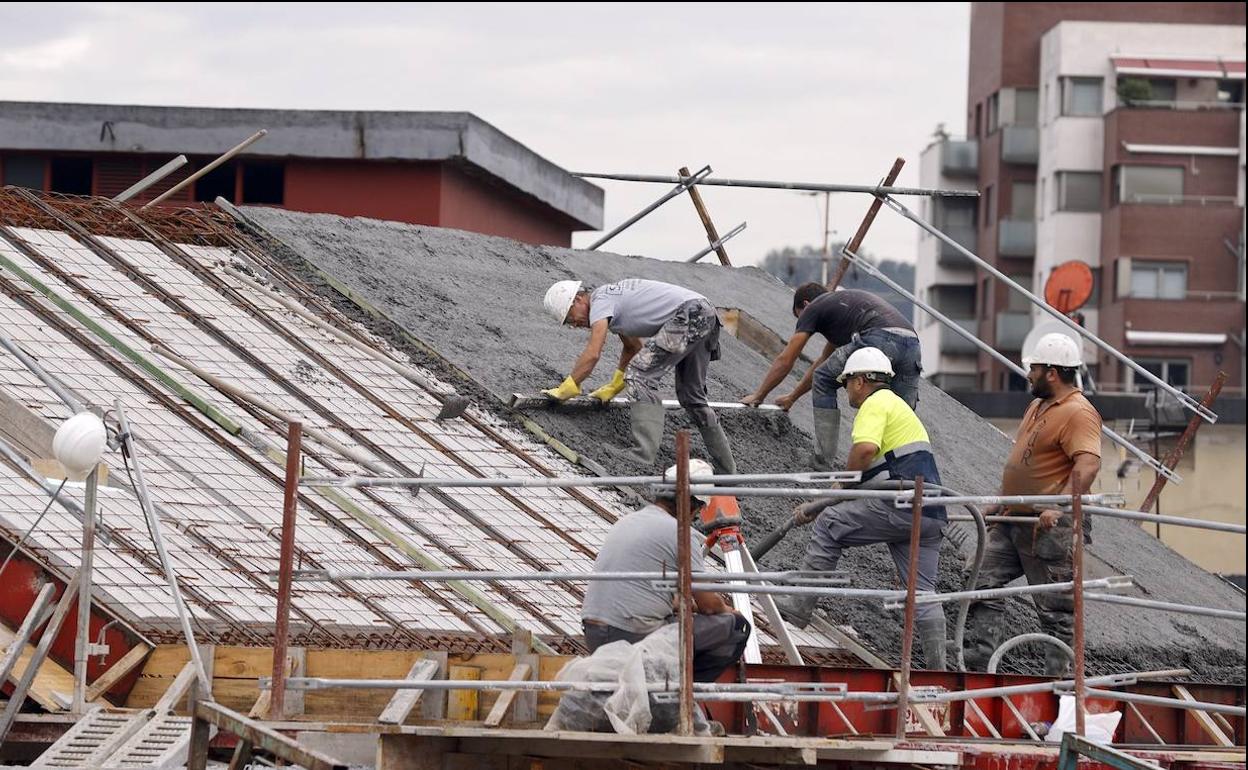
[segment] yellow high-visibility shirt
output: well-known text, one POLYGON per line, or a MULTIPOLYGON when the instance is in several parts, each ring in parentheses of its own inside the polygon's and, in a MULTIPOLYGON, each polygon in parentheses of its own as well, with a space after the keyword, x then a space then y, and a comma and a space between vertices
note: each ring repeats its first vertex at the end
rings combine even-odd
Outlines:
POLYGON ((878 447, 873 462, 882 458, 885 453, 915 442, 929 442, 928 433, 914 411, 890 389, 882 388, 869 396, 859 408, 853 424, 852 437, 853 444, 870 443, 878 447))

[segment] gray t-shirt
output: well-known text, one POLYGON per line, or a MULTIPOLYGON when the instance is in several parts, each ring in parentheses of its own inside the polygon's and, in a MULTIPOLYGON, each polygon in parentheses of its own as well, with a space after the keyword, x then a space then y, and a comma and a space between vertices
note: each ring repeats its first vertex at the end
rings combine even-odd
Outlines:
POLYGON ((651 280, 630 278, 602 286, 591 292, 589 321, 591 325, 600 320, 609 319, 609 328, 612 332, 626 336, 646 338, 653 336, 677 311, 683 304, 692 300, 706 300, 702 295, 680 286, 651 280))
MULTIPOLYGON (((594 565, 594 572, 667 571, 675 579, 677 572, 677 520, 671 515, 652 503, 622 518, 610 528, 594 565)), ((583 619, 594 620, 632 632, 647 634, 664 625, 672 614, 672 594, 654 589, 648 581, 589 581, 581 614, 583 619)), ((702 547, 703 536, 690 528, 692 570, 698 572, 703 571, 702 547)))

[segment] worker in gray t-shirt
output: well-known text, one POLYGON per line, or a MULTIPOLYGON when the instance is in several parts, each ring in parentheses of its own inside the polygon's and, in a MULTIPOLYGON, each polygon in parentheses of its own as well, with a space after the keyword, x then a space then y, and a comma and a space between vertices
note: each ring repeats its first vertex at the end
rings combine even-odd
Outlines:
POLYGON ((624 347, 611 381, 589 394, 606 404, 627 386, 632 386, 631 428, 636 445, 626 456, 646 466, 654 463, 662 439, 665 413, 657 386, 669 370, 674 370, 677 400, 684 407, 700 430, 717 474, 735 473, 735 463, 726 434, 707 400, 706 379, 709 363, 719 358, 720 323, 714 307, 700 294, 679 286, 651 280, 629 278, 593 289, 585 288, 580 281, 567 280, 554 283, 547 292, 544 303, 547 311, 563 324, 590 329, 590 337, 567 378, 558 386, 542 392, 560 402, 581 394, 581 383, 592 373, 602 353, 608 332, 618 335, 624 347))
MULTIPOLYGON (((621 640, 636 643, 664 625, 674 622, 673 594, 655 589, 648 580, 588 581, 582 612, 582 621, 586 644, 591 653, 604 644, 621 640)), ((677 547, 679 537, 675 497, 666 496, 620 519, 609 530, 594 565, 594 572, 667 572, 675 576, 678 568, 677 547)), ((743 653, 751 631, 750 625, 718 593, 694 591, 694 676, 696 681, 714 681, 724 669, 736 662, 743 653)), ((690 538, 693 571, 702 572, 702 535, 690 528, 684 535, 690 538)), ((690 462, 690 475, 707 475, 711 469, 705 461, 695 460, 690 462)), ((693 495, 691 504, 695 518, 708 498, 693 495)), ((671 478, 676 474, 673 466, 666 474, 671 478)))

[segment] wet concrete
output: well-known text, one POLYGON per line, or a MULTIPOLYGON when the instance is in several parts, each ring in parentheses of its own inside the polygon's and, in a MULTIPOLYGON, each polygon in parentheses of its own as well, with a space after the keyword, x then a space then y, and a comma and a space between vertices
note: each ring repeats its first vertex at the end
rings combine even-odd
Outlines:
MULTIPOLYGON (((505 402, 511 392, 531 393, 557 384, 567 373, 586 339, 586 331, 560 328, 541 310, 543 293, 553 281, 573 277, 595 286, 625 277, 643 277, 680 284, 704 293, 717 307, 741 307, 785 337, 792 331, 791 291, 756 267, 732 269, 530 245, 458 231, 250 207, 246 213, 290 248, 287 260, 345 311, 362 318, 345 299, 322 282, 303 260, 341 281, 474 380, 457 386, 472 396, 505 402)), ((1106 605, 1089 605, 1089 668, 1096 672, 1191 667, 1201 679, 1244 681, 1244 632, 1240 623, 1106 605)), ((1098 519, 1088 566, 1089 575, 1132 574, 1148 598, 1242 609, 1243 595, 1128 523, 1098 519)), ((995 493, 1010 439, 939 390, 923 382, 918 410, 931 435, 945 484, 970 493, 995 493)), ((789 415, 729 409, 721 413, 742 472, 804 470, 812 448, 810 400, 806 397, 789 415)), ((561 412, 555 409, 529 413, 547 432, 616 474, 648 471, 621 460, 609 447, 628 443, 627 410, 561 412)), ((722 359, 711 366, 708 384, 712 400, 735 401, 755 388, 771 363, 725 334, 722 359)), ((882 611, 877 604, 826 601, 824 607, 835 621, 851 624, 868 645, 894 662, 899 652, 898 613, 882 611)), ((894 587, 898 582, 886 550, 882 546, 847 551, 842 564, 861 587, 894 587)), ((750 498, 742 501, 747 539, 758 537, 787 519, 795 500, 750 498)), ((963 553, 974 546, 973 531, 965 538, 950 538, 942 552, 940 591, 961 588, 963 553)), ((763 565, 791 569, 799 564, 808 533, 799 529, 769 554, 763 565)), ((690 427, 695 455, 705 456, 699 436, 681 412, 670 412, 660 465, 672 462, 672 432, 690 427)), ((1020 633, 1036 629, 1035 617, 1028 603, 1014 601, 1007 622, 1020 633)), ((621 349, 613 337, 588 385, 594 387, 608 379, 621 349)), ((1004 668, 1034 672, 1038 657, 1022 649, 1004 668)), ((407 349, 414 361, 437 370, 446 366, 417 349, 407 349)), ((853 412, 847 409, 842 438, 842 462, 853 412)), ((795 383, 798 372, 772 394, 780 395, 795 383)), ((807 352, 814 356, 822 340, 815 340, 807 352)))

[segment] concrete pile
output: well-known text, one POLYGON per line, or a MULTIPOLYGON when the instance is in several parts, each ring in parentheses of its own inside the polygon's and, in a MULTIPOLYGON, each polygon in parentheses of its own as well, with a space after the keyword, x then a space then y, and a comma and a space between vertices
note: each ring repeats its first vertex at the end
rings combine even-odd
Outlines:
MULTIPOLYGON (((792 329, 791 290, 756 268, 727 268, 529 245, 460 231, 249 207, 245 215, 288 247, 279 255, 349 315, 366 317, 323 279, 328 274, 441 356, 443 362, 408 344, 405 349, 417 362, 437 370, 449 364, 467 374, 479 389, 474 395, 502 403, 512 392, 533 392, 557 384, 567 373, 585 340, 585 331, 557 327, 541 308, 544 291, 553 281, 573 277, 594 286, 629 276, 679 283, 704 294, 718 307, 743 309, 786 339, 792 329)), ((1089 604, 1088 616, 1089 670, 1094 673, 1188 667, 1201 679, 1244 682, 1244 631, 1239 622, 1170 614, 1113 605, 1089 604)), ((1122 573, 1135 576, 1139 594, 1154 599, 1228 607, 1242 606, 1243 598, 1234 587, 1195 566, 1129 522, 1098 519, 1087 571, 1092 578, 1122 573)), ((931 435, 945 484, 968 493, 995 493, 1011 440, 935 387, 923 383, 918 411, 931 435)), ((728 409, 721 414, 742 473, 806 470, 811 448, 811 406, 807 397, 789 414, 728 409)), ((627 409, 585 412, 537 411, 529 415, 553 436, 616 475, 651 470, 630 465, 603 447, 627 442, 627 409)), ((709 384, 711 400, 737 401, 760 382, 770 362, 735 338, 724 335, 722 359, 711 366, 709 384)), ((852 627, 869 647, 894 664, 899 653, 899 612, 885 611, 872 602, 823 602, 832 620, 852 627)), ((894 571, 886 550, 882 546, 849 550, 841 563, 860 587, 895 587, 894 571)), ((750 498, 742 502, 747 538, 757 538, 786 520, 796 500, 750 498)), ((963 536, 950 537, 943 552, 940 591, 960 589, 964 559, 974 546, 974 531, 955 524, 963 536)), ((768 555, 765 567, 796 568, 808 534, 800 529, 768 555)), ((1031 607, 1015 600, 1007 622, 1020 633, 1037 627, 1031 607)), ((620 347, 613 337, 589 385, 594 388, 610 376, 620 347)), ((672 461, 672 430, 690 426, 681 412, 670 412, 661 464, 672 461)), ((1003 668, 1036 672, 1037 661, 1021 648, 1003 668)), ((392 327, 369 320, 376 329, 401 345, 392 327)), ((843 424, 842 454, 848 446, 851 416, 843 424)), ((692 430, 694 454, 705 456, 696 430, 692 430)), ((821 340, 810 343, 809 355, 817 355, 821 340)), ((793 377, 774 396, 797 382, 793 377)), ((952 626, 954 605, 946 609, 952 626)))

